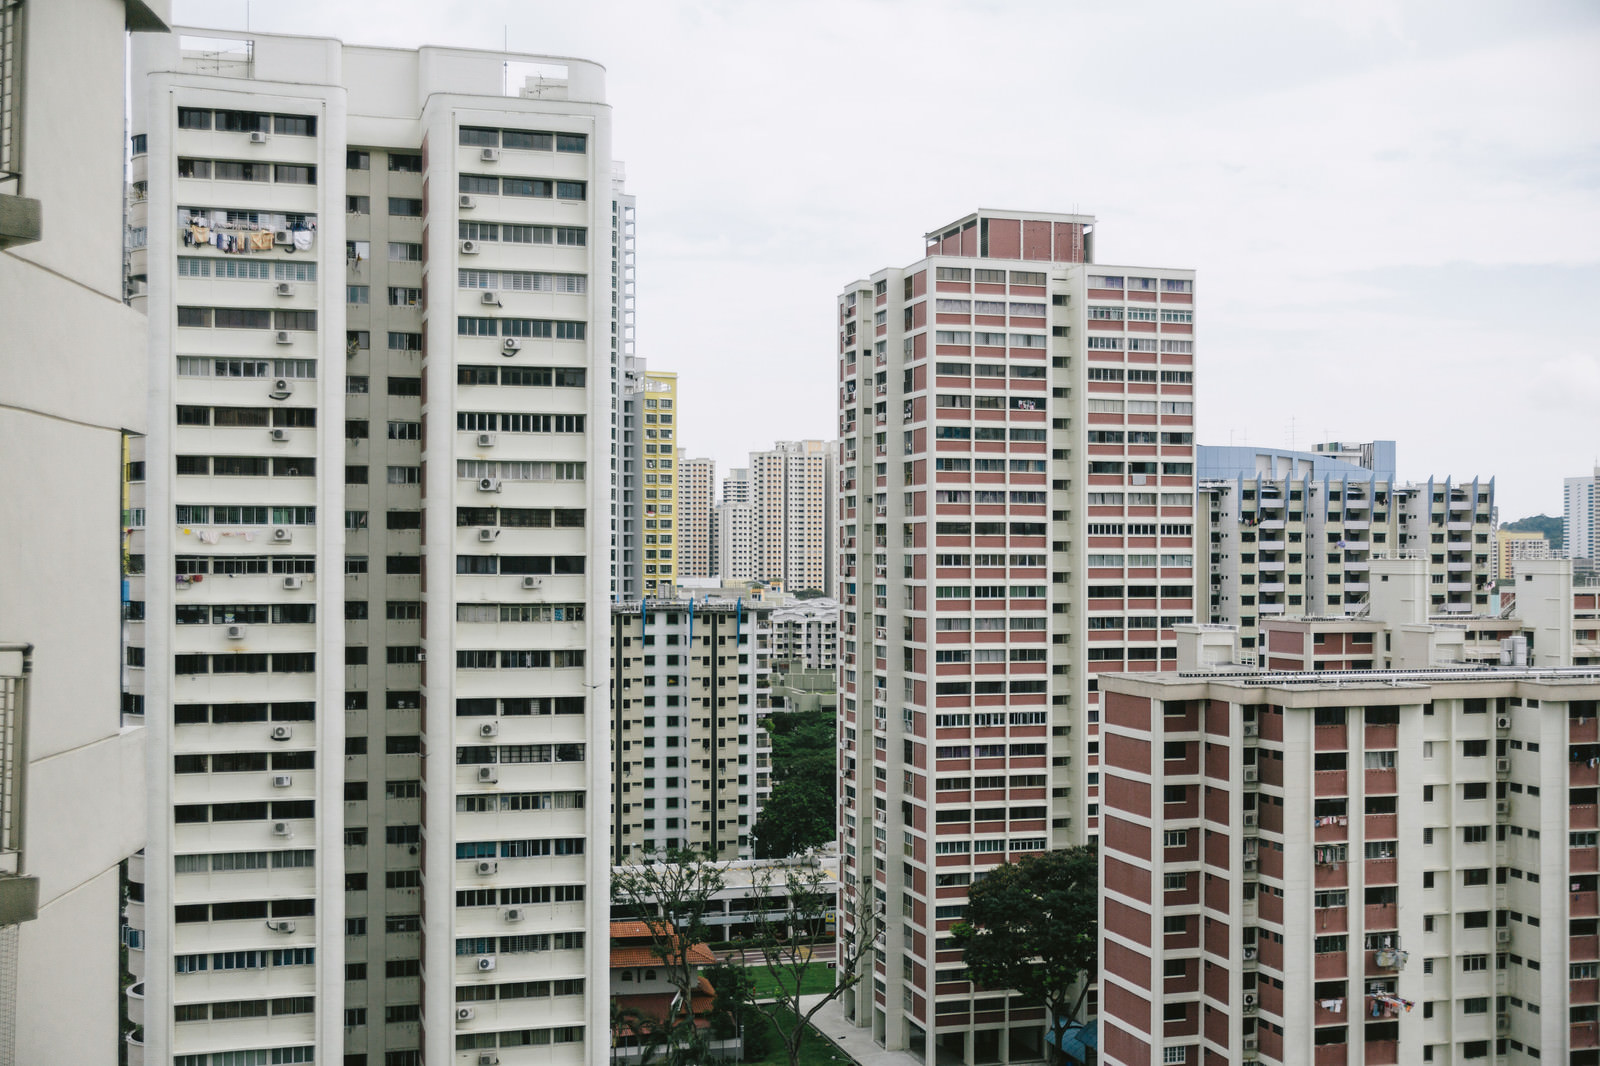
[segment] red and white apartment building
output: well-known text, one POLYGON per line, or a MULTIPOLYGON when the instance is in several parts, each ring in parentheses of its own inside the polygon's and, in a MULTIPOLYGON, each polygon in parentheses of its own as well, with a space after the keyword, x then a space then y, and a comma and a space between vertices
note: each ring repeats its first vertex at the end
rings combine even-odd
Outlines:
POLYGON ((1155 671, 1176 665, 1175 626, 1194 620, 1193 271, 1100 265, 1094 261, 1094 218, 1082 215, 981 210, 927 235, 923 258, 849 284, 838 298, 837 594, 841 602, 839 834, 846 902, 871 892, 887 917, 867 981, 846 1001, 846 1012, 882 1046, 960 1062, 1038 1061, 1045 1027, 1042 1008, 973 987, 950 938, 973 877, 996 863, 1094 838, 1100 826, 1097 676, 1103 671, 1155 671))
POLYGON ((1105 682, 1100 1049, 1106 1064, 1258 1062, 1323 1066, 1428 1063, 1600 1063, 1600 907, 1597 903, 1600 669, 1474 665, 1460 626, 1307 617, 1268 623, 1264 642, 1295 672, 1241 666, 1237 631, 1221 626, 1183 628, 1178 672, 1112 677, 1105 682), (1403 669, 1347 669, 1351 661, 1389 663, 1403 669))

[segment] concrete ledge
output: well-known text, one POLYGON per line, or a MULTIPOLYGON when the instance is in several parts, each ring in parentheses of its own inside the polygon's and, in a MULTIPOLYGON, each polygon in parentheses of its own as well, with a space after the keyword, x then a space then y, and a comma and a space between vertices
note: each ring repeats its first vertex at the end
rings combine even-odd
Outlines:
POLYGON ((42 227, 42 212, 39 200, 14 195, 0 194, 0 249, 36 242, 41 239, 42 227))
POLYGON ((38 901, 39 883, 36 877, 0 877, 0 927, 34 920, 38 915, 38 901))

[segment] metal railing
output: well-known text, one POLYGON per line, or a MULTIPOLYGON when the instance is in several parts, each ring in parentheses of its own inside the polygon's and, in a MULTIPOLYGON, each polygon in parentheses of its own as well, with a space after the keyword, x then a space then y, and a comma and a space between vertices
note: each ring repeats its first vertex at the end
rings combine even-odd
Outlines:
POLYGON ((22 146, 23 28, 23 0, 0 0, 0 192, 21 193, 22 146))
POLYGON ((23 873, 24 801, 28 760, 26 743, 28 698, 28 687, 31 682, 33 646, 26 643, 0 642, 0 876, 15 876, 23 873))

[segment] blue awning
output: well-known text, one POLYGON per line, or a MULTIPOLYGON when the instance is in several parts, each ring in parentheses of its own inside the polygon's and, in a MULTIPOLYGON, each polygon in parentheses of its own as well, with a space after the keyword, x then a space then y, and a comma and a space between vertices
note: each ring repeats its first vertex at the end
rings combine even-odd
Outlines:
MULTIPOLYGON (((1092 1061, 1092 1054, 1097 1048, 1097 1026, 1091 1023, 1085 1025, 1068 1027, 1062 1034, 1061 1050, 1071 1061, 1082 1064, 1086 1064, 1092 1061)), ((1052 1030, 1046 1035, 1046 1042, 1055 1046, 1056 1031, 1052 1030)))

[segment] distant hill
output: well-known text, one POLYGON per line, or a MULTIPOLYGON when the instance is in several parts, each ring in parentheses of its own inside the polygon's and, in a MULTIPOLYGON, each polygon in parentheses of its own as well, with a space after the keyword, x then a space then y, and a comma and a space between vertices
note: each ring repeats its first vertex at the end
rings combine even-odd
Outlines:
POLYGON ((1502 523, 1500 528, 1504 530, 1524 532, 1536 532, 1542 534, 1548 541, 1552 549, 1558 551, 1563 548, 1563 522, 1561 518, 1541 514, 1527 517, 1508 523, 1502 523))

